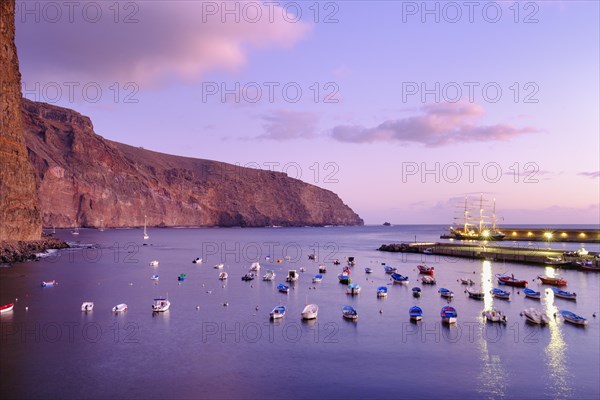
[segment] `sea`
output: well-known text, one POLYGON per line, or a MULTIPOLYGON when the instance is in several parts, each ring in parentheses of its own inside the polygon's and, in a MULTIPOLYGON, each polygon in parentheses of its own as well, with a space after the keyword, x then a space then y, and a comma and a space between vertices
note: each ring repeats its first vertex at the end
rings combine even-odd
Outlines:
MULTIPOLYGON (((73 248, 47 253, 38 260, 0 268, 0 304, 15 303, 14 311, 0 314, 1 398, 120 399, 280 399, 324 398, 329 399, 406 398, 425 399, 600 399, 600 273, 512 263, 377 251, 380 244, 439 241, 447 226, 427 225, 396 225, 356 227, 149 229, 149 240, 143 240, 142 229, 80 229, 78 236, 67 230, 57 230, 55 235, 70 242, 73 248), (529 287, 542 292, 542 300, 526 299, 519 288, 502 287, 511 293, 509 301, 493 298, 489 291, 498 285, 495 275, 503 272, 529 281, 529 287), (577 301, 558 298, 535 277, 540 274, 559 274, 569 281, 565 290, 577 292, 577 301), (361 294, 351 296, 337 277, 351 256, 357 264, 349 268, 352 282, 360 284, 361 294), (534 306, 550 316, 549 326, 535 326, 526 322, 521 311, 534 306), (471 278, 486 294, 483 301, 469 299, 459 278, 471 278), (421 284, 417 268, 420 263, 435 267, 436 286, 421 284), (456 326, 442 325, 439 310, 448 303, 459 312, 456 326), (588 319, 587 327, 564 323, 557 311, 569 310, 588 319), (507 315, 507 324, 487 323, 481 312, 492 307, 507 315), (391 265, 410 278, 409 284, 393 284, 382 266, 391 265), (287 294, 277 291, 277 283, 284 283, 289 269, 298 271, 300 277, 287 294), (304 322, 300 314, 307 303, 319 305, 318 319, 304 322), (153 299, 164 296, 172 303, 169 312, 152 313, 153 299), (240 280, 254 261, 262 266, 255 281, 240 280), (288 307, 284 319, 271 321, 268 313, 279 304, 288 307), (416 304, 423 309, 423 321, 412 323, 407 310, 416 304), (359 318, 353 322, 342 318, 343 305, 355 307, 359 318), (311 282, 321 263, 328 269, 320 283, 311 282), (450 302, 437 292, 442 286, 455 292, 450 302), (388 298, 378 298, 375 293, 380 286, 388 287, 388 298), (93 312, 81 312, 81 304, 87 301, 94 302, 93 312), (270 269, 276 273, 274 282, 260 279, 270 269), (111 309, 124 302, 128 311, 116 314, 111 309), (421 286, 421 298, 413 298, 411 288, 421 286), (57 280, 57 286, 41 287, 41 281, 57 280), (217 275, 227 271, 228 279, 222 282, 217 275)), ((505 245, 550 247, 571 251, 583 247, 592 252, 600 252, 599 244, 504 242, 505 245)))

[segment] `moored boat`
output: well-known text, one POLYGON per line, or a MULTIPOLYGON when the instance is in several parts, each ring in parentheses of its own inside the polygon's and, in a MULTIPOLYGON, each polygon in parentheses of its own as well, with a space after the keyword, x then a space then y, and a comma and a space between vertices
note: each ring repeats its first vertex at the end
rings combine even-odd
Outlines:
POLYGON ((259 263, 260 262, 254 262, 251 264, 250 271, 256 272, 260 271, 261 267, 259 263))
POLYGON ((335 265, 340 265, 341 263, 339 259, 337 259, 332 263, 335 265))
POLYGON ((44 287, 50 287, 58 285, 58 282, 56 280, 53 280, 49 281, 42 281, 41 286, 44 287))
POLYGON ((350 283, 347 288, 347 294, 353 295, 357 295, 360 293, 361 289, 360 285, 357 283, 350 283))
POLYGON ((509 286, 520 287, 526 287, 528 283, 526 280, 520 280, 513 277, 515 276, 510 276, 501 274, 497 274, 498 283, 501 284, 509 286))
POLYGON ((218 264, 217 264, 213 267, 216 269, 222 269, 224 268, 224 264, 220 263, 218 264))
POLYGON ((395 273, 391 275, 391 278, 394 284, 400 284, 409 283, 409 279, 408 276, 404 276, 400 274, 395 273))
POLYGON ((565 286, 567 285, 567 281, 563 278, 558 276, 554 277, 550 277, 546 276, 538 275, 538 279, 544 284, 559 286, 565 286))
POLYGON ((321 264, 319 267, 319 273, 326 273, 327 269, 325 265, 321 264))
POLYGON ((282 284, 278 284, 277 287, 278 291, 284 293, 288 293, 290 289, 289 286, 282 284))
POLYGON ((164 312, 169 310, 171 304, 169 300, 165 298, 161 297, 157 298, 155 298, 153 302, 152 307, 153 312, 164 312))
POLYGON ((157 274, 155 274, 151 276, 151 279, 154 280, 159 280, 159 275, 157 274))
POLYGON ((439 294, 440 292, 441 297, 448 298, 452 298, 454 295, 454 293, 450 290, 446 288, 440 288, 438 291, 439 294))
POLYGON ((390 275, 397 272, 397 267, 387 266, 388 265, 384 266, 384 270, 386 274, 390 274, 390 275))
POLYGON ((563 318, 566 322, 569 322, 576 325, 583 325, 581 326, 587 325, 587 319, 576 314, 570 311, 564 310, 560 310, 559 313, 563 318))
POLYGON ((343 318, 351 320, 355 320, 358 318, 358 314, 356 310, 351 306, 344 306, 342 309, 342 314, 343 318))
POLYGON ((497 288, 494 288, 490 290, 490 292, 494 298, 509 300, 510 298, 510 292, 505 291, 497 288))
POLYGON ((540 300, 541 298, 541 293, 534 290, 532 289, 526 288, 522 290, 525 296, 529 298, 534 299, 540 300))
POLYGON ((272 270, 268 270, 266 274, 262 277, 263 281, 273 281, 276 275, 274 271, 272 270))
POLYGON ((443 306, 441 310, 440 315, 443 323, 450 324, 452 324, 457 322, 457 312, 455 308, 450 306, 443 306))
POLYGON ((413 287, 412 290, 413 297, 415 297, 417 298, 421 296, 421 288, 419 287, 413 287))
POLYGON ((285 306, 281 305, 276 307, 270 312, 270 318, 274 320, 283 318, 285 315, 287 309, 285 306))
POLYGON ((92 302, 83 302, 81 306, 81 311, 85 312, 92 311, 94 307, 94 303, 92 302))
POLYGON ((355 257, 350 256, 349 258, 348 256, 347 264, 348 266, 352 266, 356 265, 355 257))
POLYGON ((14 308, 14 303, 11 303, 7 304, 0 306, 0 313, 6 313, 12 311, 14 308))
POLYGON ((385 286, 381 286, 377 288, 377 297, 381 298, 386 297, 387 297, 388 292, 388 288, 385 286))
POLYGON ((424 265, 418 265, 417 267, 419 271, 419 273, 423 274, 432 275, 434 274, 435 268, 424 265))
POLYGON ((414 306, 409 309, 409 313, 410 319, 414 321, 418 321, 422 320, 422 318, 423 312, 421 308, 417 306, 414 306))
POLYGON ((348 270, 344 270, 344 272, 338 275, 338 279, 341 284, 350 284, 351 282, 350 274, 348 270))
POLYGON ((296 270, 288 270, 288 274, 286 278, 286 282, 294 282, 298 280, 299 278, 299 276, 296 270))
POLYGON ((581 270, 586 271, 600 271, 600 266, 594 265, 593 261, 591 260, 580 260, 582 261, 577 261, 576 263, 580 268, 581 270))
POLYGON ((251 272, 250 272, 248 273, 247 273, 241 277, 241 280, 246 281, 250 281, 255 279, 255 274, 251 272))
POLYGON ((128 310, 127 304, 123 303, 121 303, 112 308, 112 312, 118 313, 120 312, 124 312, 128 310))
POLYGON ((323 275, 319 274, 317 275, 316 275, 312 278, 312 282, 315 283, 320 283, 322 281, 323 277, 323 275))
POLYGON ((159 261, 157 260, 153 260, 149 262, 149 266, 154 266, 152 267, 159 266, 159 261))
POLYGON ((302 319, 307 320, 309 320, 316 319, 318 315, 318 306, 315 304, 307 304, 301 313, 302 319))
POLYGON ((422 278, 421 276, 421 281, 423 284, 434 285, 436 284, 436 281, 434 277, 430 276, 423 276, 422 278))
POLYGON ((192 262, 192 263, 196 263, 197 264, 202 263, 202 258, 195 258, 192 262))
POLYGON ((507 318, 505 314, 501 311, 494 309, 489 309, 491 310, 486 310, 482 312, 482 316, 484 316, 488 322, 498 322, 505 323, 507 322, 507 318))
POLYGON ((221 280, 225 280, 229 277, 228 276, 227 272, 220 272, 218 279, 221 280))
POLYGON ((548 316, 543 312, 537 309, 533 308, 528 308, 523 311, 522 314, 526 319, 529 322, 533 324, 543 325, 547 325, 550 320, 548 316))
POLYGON ((461 284, 466 285, 470 285, 468 286, 474 285, 475 282, 472 279, 464 277, 462 278, 460 278, 460 280, 461 284))
POLYGON ((187 275, 184 273, 180 274, 178 277, 178 281, 182 282, 183 281, 186 279, 187 275))
POLYGON ((551 288, 551 289, 554 293, 555 297, 557 297, 570 300, 576 300, 577 294, 574 292, 570 292, 559 289, 555 287, 551 288))
POLYGON ((372 268, 368 267, 365 267, 365 273, 369 274, 373 272, 372 268))
POLYGON ((468 287, 465 291, 465 293, 467 293, 469 297, 477 300, 483 300, 485 296, 485 294, 483 291, 479 290, 472 290, 469 288, 468 287))

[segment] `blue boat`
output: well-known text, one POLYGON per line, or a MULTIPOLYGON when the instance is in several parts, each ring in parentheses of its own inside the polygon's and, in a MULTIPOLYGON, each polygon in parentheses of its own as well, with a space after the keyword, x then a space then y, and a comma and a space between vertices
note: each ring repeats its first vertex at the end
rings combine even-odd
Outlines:
POLYGON ((185 274, 180 274, 178 277, 178 281, 184 281, 187 275, 185 274))
POLYGON ((388 274, 393 274, 393 273, 397 272, 397 268, 390 266, 384 266, 385 273, 388 274))
POLYGON ((290 289, 289 286, 282 284, 278 284, 277 287, 278 291, 284 293, 288 293, 290 289))
POLYGON ((441 310, 440 315, 443 323, 452 324, 457 322, 457 312, 455 308, 450 306, 444 306, 441 310))
POLYGON ((412 289, 413 297, 420 297, 421 293, 421 288, 419 287, 413 287, 412 289))
POLYGON ((373 272, 372 268, 368 267, 365 268, 365 273, 369 274, 373 272))
POLYGON ((388 288, 385 286, 381 286, 377 288, 377 297, 387 297, 388 292, 388 288))
POLYGON ((575 292, 572 292, 564 291, 558 288, 554 287, 550 289, 553 291, 555 296, 560 298, 572 300, 576 300, 576 296, 577 296, 575 292))
POLYGON ((276 307, 271 311, 270 316, 270 318, 274 320, 283 318, 286 312, 286 307, 281 305, 276 307))
POLYGON ((347 290, 347 294, 353 295, 357 295, 360 293, 361 289, 360 285, 356 283, 352 283, 348 285, 347 290))
POLYGON ((315 275, 312 279, 312 282, 315 283, 320 283, 322 281, 323 277, 323 275, 319 274, 315 275))
POLYGON ((356 310, 353 307, 349 306, 344 306, 342 309, 342 314, 343 318, 352 320, 356 320, 358 318, 358 314, 356 310))
POLYGON ((541 300, 541 293, 534 290, 532 289, 526 288, 524 289, 523 290, 523 294, 524 293, 526 297, 539 300, 540 298, 541 300))
POLYGON ((349 284, 351 283, 351 279, 349 274, 348 272, 344 272, 344 273, 338 275, 339 282, 343 284, 349 284))
POLYGON ((394 273, 391 276, 392 281, 396 284, 396 283, 400 284, 409 282, 409 280, 408 276, 404 276, 400 274, 394 273))
POLYGON ((422 317, 423 312, 421 308, 417 306, 414 306, 409 309, 409 315, 411 320, 415 321, 419 321, 423 318, 422 317))
POLYGON ((506 291, 497 288, 493 288, 490 292, 495 298, 504 299, 508 300, 510 297, 510 293, 506 291))
POLYGON ((569 322, 576 325, 587 325, 587 319, 580 316, 570 311, 564 310, 560 310, 559 312, 566 322, 569 322))
POLYGON ((454 295, 454 293, 450 290, 446 288, 440 288, 438 291, 442 297, 448 298, 452 298, 454 295))
POLYGON ((41 286, 44 287, 52 287, 58 284, 58 282, 54 280, 50 280, 52 281, 42 281, 41 286))
POLYGON ((157 274, 153 275, 151 277, 152 280, 159 280, 159 275, 157 274))

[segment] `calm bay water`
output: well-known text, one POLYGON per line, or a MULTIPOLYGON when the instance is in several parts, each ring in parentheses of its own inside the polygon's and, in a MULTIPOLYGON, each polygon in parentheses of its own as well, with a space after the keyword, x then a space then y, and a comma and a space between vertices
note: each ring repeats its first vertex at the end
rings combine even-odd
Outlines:
MULTIPOLYGON (((559 272, 570 282, 566 290, 577 292, 577 302, 554 298, 549 292, 540 301, 525 299, 518 289, 504 288, 512 293, 510 302, 487 297, 483 302, 469 299, 457 279, 468 275, 487 291, 496 286, 495 273, 511 273, 530 282, 529 287, 538 290, 549 288, 532 279, 554 269, 525 265, 378 252, 379 244, 411 241, 437 241, 443 226, 369 226, 365 227, 230 229, 150 229, 146 247, 140 230, 81 230, 77 237, 64 230, 57 233, 60 238, 95 245, 90 249, 69 249, 42 260, 0 269, 0 304, 17 301, 13 312, 1 315, 1 388, 2 398, 381 398, 534 398, 597 399, 600 395, 600 318, 591 315, 600 311, 600 274, 566 270, 559 272), (570 310, 589 319, 586 329, 567 324, 558 318, 547 327, 529 326, 519 314, 527 307, 537 307, 552 315, 559 309, 570 310), (361 295, 350 297, 336 278, 342 267, 332 265, 333 259, 356 256, 351 276, 362 288, 361 295), (447 303, 436 291, 443 286, 456 292, 451 304, 458 309, 459 323, 454 328, 441 325, 439 311, 447 303), (274 282, 243 282, 240 278, 257 258, 262 265, 260 276, 271 268, 278 274, 274 282), (307 268, 288 295, 277 292, 276 284, 284 281, 288 269, 307 268), (436 269, 437 286, 422 286, 415 266, 424 262, 436 269), (507 325, 488 324, 481 317, 482 309, 494 306, 508 315, 507 325), (391 285, 381 263, 395 266, 412 280, 409 285, 391 285), (163 295, 173 303, 168 313, 152 315, 152 298, 163 295), (306 302, 319 304, 318 321, 301 322, 300 313, 306 302), (285 319, 275 323, 269 321, 268 312, 280 303, 289 307, 285 319), (418 324, 409 323, 408 309, 415 304, 424 309, 424 320, 418 324), (359 312, 358 322, 342 320, 341 306, 353 305, 359 312), (329 267, 321 284, 311 283, 321 261, 329 267), (221 283, 214 265, 223 262, 230 279, 221 283), (376 287, 388 284, 388 299, 376 299, 376 287), (130 309, 122 315, 112 314, 111 307, 125 302, 130 309), (94 301, 94 311, 86 314, 79 311, 83 301, 94 301), (424 294, 417 300, 410 295, 412 286, 421 286, 424 294), (40 288, 41 280, 59 280, 57 287, 40 288), (195 257, 203 257, 204 264, 191 264, 195 257), (188 274, 183 283, 176 281, 180 273, 188 274), (147 266, 154 259, 161 261, 158 267, 147 266), (161 275, 158 283, 149 278, 155 273, 161 275), (368 266, 375 270, 368 276, 363 269, 368 266), (307 260, 315 252, 318 262, 307 260)), ((575 251, 581 244, 553 244, 552 247, 575 251)), ((599 252, 598 245, 585 244, 586 249, 599 252)))

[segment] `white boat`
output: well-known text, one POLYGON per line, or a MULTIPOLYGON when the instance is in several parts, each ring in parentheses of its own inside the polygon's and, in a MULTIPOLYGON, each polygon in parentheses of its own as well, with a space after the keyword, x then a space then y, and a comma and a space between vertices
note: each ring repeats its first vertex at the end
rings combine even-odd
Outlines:
POLYGON ((202 258, 196 258, 191 262, 197 264, 203 263, 202 262, 202 258))
POLYGON ((570 311, 564 310, 560 310, 559 313, 563 318, 565 322, 569 322, 573 324, 578 325, 584 326, 588 323, 586 318, 580 316, 570 311))
POLYGON ((429 255, 433 254, 433 249, 431 248, 426 248, 423 252, 424 254, 429 255))
POLYGON ((94 307, 94 303, 92 302, 83 302, 81 307, 81 311, 87 312, 88 311, 92 311, 94 307))
POLYGON ((318 283, 322 282, 323 276, 324 275, 319 274, 317 275, 316 275, 312 278, 312 282, 314 283, 318 283))
POLYGON ((74 235, 79 235, 79 231, 78 227, 75 227, 73 231, 71 232, 73 236, 74 235))
POLYGON ((112 308, 112 311, 116 313, 123 312, 127 311, 128 307, 127 304, 122 303, 112 308))
POLYGON ((498 322, 505 323, 507 322, 507 318, 505 314, 501 311, 495 310, 496 309, 492 309, 488 310, 485 310, 482 314, 486 319, 487 321, 494 322, 498 322))
POLYGON ((288 275, 286 278, 286 282, 294 282, 298 280, 299 278, 299 276, 296 270, 290 270, 288 271, 288 275))
POLYGON ((545 325, 549 323, 550 319, 545 313, 537 309, 533 308, 528 308, 523 311, 522 314, 526 319, 529 322, 534 324, 545 325))
POLYGON ((424 284, 429 284, 433 285, 436 284, 436 281, 434 277, 425 275, 427 276, 421 276, 421 282, 424 284))
POLYGON ((250 271, 256 272, 260 271, 261 267, 259 263, 258 262, 254 262, 251 264, 250 271))
POLYGON ((318 314, 318 306, 315 304, 307 304, 301 313, 302 319, 309 320, 316 319, 318 314))
POLYGON ((270 318, 274 320, 283 318, 285 315, 286 311, 286 307, 284 306, 277 306, 272 310, 270 314, 270 318))
POLYGON ((325 265, 321 264, 320 266, 319 264, 319 273, 326 273, 327 269, 325 265))
POLYGON ((306 272, 306 269, 303 267, 302 267, 298 270, 301 272, 306 272))
POLYGON ((151 276, 151 279, 154 280, 158 281, 159 279, 159 275, 157 274, 155 274, 151 276))
POLYGON ((10 303, 5 305, 0 306, 0 313, 7 313, 13 310, 14 308, 14 303, 10 303))
POLYGON ((474 285, 475 282, 469 278, 463 277, 464 278, 460 278, 460 280, 461 284, 466 285, 474 285))
POLYGON ((152 307, 153 312, 164 312, 169 310, 171 304, 169 300, 161 297, 162 298, 155 298, 152 307))
POLYGON ((218 279, 221 280, 225 280, 229 277, 228 276, 227 272, 221 272, 218 279))
POLYGON ((357 295, 360 293, 361 289, 360 285, 356 283, 350 283, 347 287, 347 294, 353 295, 357 295))
POLYGON ((272 270, 268 270, 266 274, 263 277, 263 281, 273 281, 276 275, 274 271, 272 270))
POLYGON ((222 269, 224 268, 224 264, 220 263, 222 264, 218 264, 213 267, 216 269, 222 269))
POLYGON ((148 240, 149 238, 149 236, 147 232, 147 218, 145 214, 144 219, 144 227, 143 238, 144 240, 148 240))
POLYGON ((159 262, 158 260, 154 260, 150 262, 149 261, 149 266, 153 266, 154 267, 159 266, 159 262))

